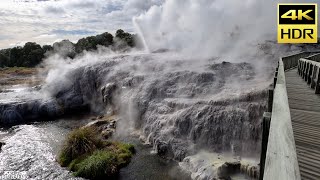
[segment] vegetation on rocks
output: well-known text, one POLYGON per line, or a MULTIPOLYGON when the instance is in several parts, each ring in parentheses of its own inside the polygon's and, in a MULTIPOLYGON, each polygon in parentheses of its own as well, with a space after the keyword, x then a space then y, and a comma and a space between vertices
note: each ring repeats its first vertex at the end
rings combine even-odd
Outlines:
POLYGON ((59 155, 58 160, 61 166, 68 167, 69 170, 73 171, 75 176, 82 177, 90 179, 96 179, 111 178, 116 176, 120 168, 126 166, 130 161, 134 153, 134 149, 133 145, 117 142, 113 142, 105 140, 97 133, 96 129, 89 127, 77 129, 70 133, 59 155))

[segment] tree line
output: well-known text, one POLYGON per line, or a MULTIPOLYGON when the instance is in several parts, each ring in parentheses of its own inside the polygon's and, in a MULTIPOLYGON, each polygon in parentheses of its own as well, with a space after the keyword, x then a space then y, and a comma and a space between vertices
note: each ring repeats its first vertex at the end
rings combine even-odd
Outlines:
POLYGON ((124 31, 120 29, 116 31, 115 37, 111 34, 107 32, 94 36, 86 37, 79 40, 75 44, 68 40, 64 40, 60 42, 57 42, 52 45, 47 45, 41 46, 34 42, 27 42, 22 48, 21 46, 5 49, 0 50, 0 67, 33 67, 37 65, 41 62, 43 58, 52 54, 57 53, 64 57, 73 58, 80 54, 84 51, 92 51, 97 50, 99 46, 110 47, 114 50, 125 50, 128 48, 137 46, 137 36, 124 31))

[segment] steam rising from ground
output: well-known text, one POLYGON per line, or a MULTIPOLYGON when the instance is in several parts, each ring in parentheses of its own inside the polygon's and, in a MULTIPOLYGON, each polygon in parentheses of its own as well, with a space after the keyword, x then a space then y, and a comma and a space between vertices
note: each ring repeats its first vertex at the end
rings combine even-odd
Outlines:
POLYGON ((148 53, 132 52, 128 54, 118 54, 105 49, 96 53, 87 53, 73 60, 57 62, 62 59, 58 56, 51 56, 46 62, 50 69, 47 79, 47 83, 42 90, 50 96, 57 97, 67 104, 89 104, 94 111, 110 111, 118 112, 121 118, 117 126, 117 135, 122 135, 137 130, 145 141, 154 145, 155 150, 161 155, 181 161, 187 156, 195 154, 200 150, 217 151, 228 151, 237 155, 246 153, 256 156, 259 150, 260 126, 261 117, 266 107, 265 90, 270 84, 274 66, 280 54, 288 51, 288 47, 281 47, 265 40, 275 40, 275 31, 276 2, 269 2, 248 0, 244 1, 204 0, 195 1, 191 0, 167 0, 160 6, 153 6, 146 13, 134 18, 133 21, 148 53), (162 52, 168 50, 164 53, 149 53, 155 51, 162 52))
POLYGON ((126 134, 132 130, 138 130, 145 141, 153 144, 159 154, 181 161, 187 156, 192 155, 203 149, 210 151, 229 151, 236 154, 249 153, 257 154, 259 150, 260 126, 261 117, 266 107, 266 97, 265 90, 272 81, 273 69, 280 55, 291 51, 290 46, 280 46, 266 40, 275 39, 275 30, 276 2, 247 0, 243 1, 207 0, 166 0, 162 6, 154 6, 144 14, 133 19, 138 32, 142 38, 147 50, 153 51, 161 49, 170 49, 167 53, 143 53, 134 51, 126 54, 117 54, 106 48, 101 49, 97 52, 89 52, 72 60, 62 58, 58 55, 54 55, 45 60, 45 65, 49 70, 46 82, 42 89, 43 93, 50 97, 58 99, 59 106, 66 108, 75 105, 91 105, 91 110, 101 112, 111 110, 118 112, 121 118, 117 126, 117 135, 126 134))
POLYGON ((140 34, 145 40, 146 44, 151 51, 163 48, 177 50, 189 56, 206 57, 219 56, 229 54, 238 56, 242 54, 254 51, 256 44, 269 40, 275 39, 276 28, 276 13, 277 1, 271 1, 245 0, 244 1, 228 0, 200 0, 196 1, 192 0, 168 0, 160 6, 153 6, 145 13, 133 19, 134 23, 141 29, 140 34))

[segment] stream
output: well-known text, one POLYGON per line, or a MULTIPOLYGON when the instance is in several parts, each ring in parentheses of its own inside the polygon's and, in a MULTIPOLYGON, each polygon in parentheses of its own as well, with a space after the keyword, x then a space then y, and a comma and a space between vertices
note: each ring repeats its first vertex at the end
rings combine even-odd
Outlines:
MULTIPOLYGON (((54 121, 15 126, 9 129, 0 129, 0 141, 7 143, 2 148, 0 155, 0 179, 35 179, 39 180, 48 179, 82 179, 73 177, 71 173, 56 162, 56 158, 66 136, 72 129, 80 127, 90 121, 89 118, 78 118, 62 119, 54 121)), ((151 152, 152 148, 142 144, 138 139, 132 138, 128 138, 124 141, 135 144, 136 153, 131 162, 127 167, 122 168, 119 175, 119 179, 126 180, 132 180, 137 179, 141 180, 146 179, 151 179, 160 180, 165 179, 170 180, 183 178, 187 180, 190 177, 180 171, 176 162, 164 159, 151 152)))
MULTIPOLYGON (((64 140, 70 131, 85 125, 90 121, 90 117, 85 115, 78 115, 74 117, 69 117, 52 121, 37 122, 29 124, 19 125, 8 128, 0 128, 0 141, 5 143, 0 152, 0 180, 19 179, 49 180, 54 179, 84 179, 74 177, 70 171, 60 166, 56 160, 64 140)), ((135 145, 136 152, 129 165, 121 169, 118 179, 125 180, 133 180, 137 179, 141 180, 148 179, 162 180, 164 179, 169 180, 180 179, 182 178, 186 180, 190 179, 189 175, 182 173, 178 166, 177 162, 164 159, 152 152, 152 147, 145 145, 137 138, 129 137, 125 138, 121 137, 121 139, 117 138, 115 140, 131 143, 135 145)), ((0 103, 27 101, 35 97, 39 96, 38 92, 28 86, 22 85, 15 85, 6 88, 0 94, 0 103)))

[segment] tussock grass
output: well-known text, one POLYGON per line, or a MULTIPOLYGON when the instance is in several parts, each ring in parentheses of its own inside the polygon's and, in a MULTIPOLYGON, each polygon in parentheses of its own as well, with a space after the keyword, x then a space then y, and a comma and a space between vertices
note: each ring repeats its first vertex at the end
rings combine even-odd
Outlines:
POLYGON ((59 155, 58 162, 63 166, 74 172, 74 175, 90 179, 101 179, 116 176, 120 168, 126 166, 130 161, 134 153, 134 146, 130 144, 121 143, 102 140, 101 136, 97 132, 94 128, 81 128, 76 130, 75 130, 69 134, 61 151, 59 155))

